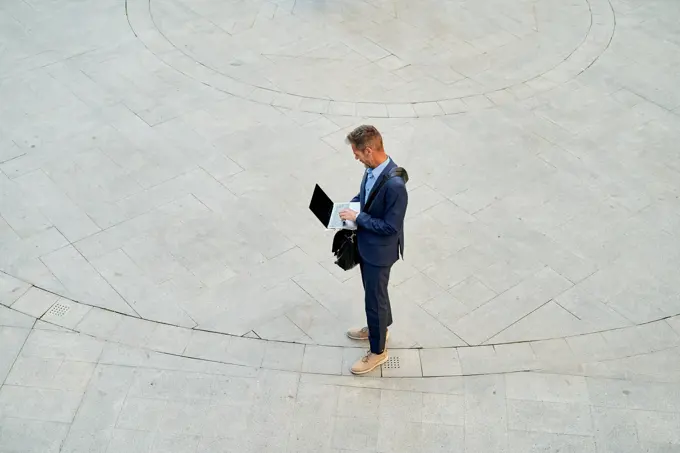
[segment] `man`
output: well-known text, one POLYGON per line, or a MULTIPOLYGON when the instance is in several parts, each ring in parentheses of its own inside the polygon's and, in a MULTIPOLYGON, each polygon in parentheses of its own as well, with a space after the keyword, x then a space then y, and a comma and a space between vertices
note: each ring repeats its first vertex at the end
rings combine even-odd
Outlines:
POLYGON ((397 166, 385 152, 381 135, 375 127, 363 124, 347 135, 346 141, 351 145, 355 158, 365 165, 366 169, 359 193, 352 201, 360 201, 361 213, 347 209, 340 212, 340 217, 344 220, 354 221, 357 225, 357 239, 360 258, 360 267, 365 294, 366 327, 351 330, 346 333, 352 339, 370 341, 370 351, 351 367, 353 374, 366 374, 387 361, 388 357, 386 343, 388 333, 387 329, 392 323, 392 316, 388 291, 388 285, 391 267, 399 258, 400 252, 403 256, 404 238, 403 228, 408 199, 404 178, 398 176, 390 177, 391 173, 397 166), (368 210, 363 210, 370 196, 375 196, 368 210))

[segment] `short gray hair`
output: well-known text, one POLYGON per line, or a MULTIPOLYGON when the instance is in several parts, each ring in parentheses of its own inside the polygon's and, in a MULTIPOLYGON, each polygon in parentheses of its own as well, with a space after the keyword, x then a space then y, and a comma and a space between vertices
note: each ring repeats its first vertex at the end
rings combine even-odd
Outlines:
POLYGON ((358 149, 362 151, 368 146, 370 146, 378 151, 383 150, 383 141, 380 132, 373 125, 361 125, 353 130, 347 135, 346 140, 349 144, 353 145, 358 149))

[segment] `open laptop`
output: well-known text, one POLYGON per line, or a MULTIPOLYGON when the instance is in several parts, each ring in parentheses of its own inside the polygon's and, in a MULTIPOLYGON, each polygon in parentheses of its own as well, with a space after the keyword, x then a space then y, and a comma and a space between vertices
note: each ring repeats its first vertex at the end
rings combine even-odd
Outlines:
POLYGON ((352 229, 356 228, 355 222, 345 222, 340 217, 338 212, 348 208, 358 212, 360 211, 360 203, 356 202, 334 203, 317 184, 315 187, 309 208, 327 229, 352 229))

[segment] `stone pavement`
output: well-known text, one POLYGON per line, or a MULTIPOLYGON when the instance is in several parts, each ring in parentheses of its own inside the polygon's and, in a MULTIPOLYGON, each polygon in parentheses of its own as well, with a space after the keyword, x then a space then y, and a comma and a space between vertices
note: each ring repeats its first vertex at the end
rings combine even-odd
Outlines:
POLYGON ((166 0, 75 1, 7 0, 0 7, 0 452, 270 451, 309 452, 339 451, 594 452, 680 452, 680 278, 680 28, 680 5, 672 0, 480 0, 476 1, 166 0), (356 272, 343 273, 330 259, 330 237, 306 208, 317 181, 337 201, 355 195, 362 173, 342 138, 361 123, 374 123, 383 133, 389 154, 410 172, 406 259, 394 267, 391 291, 395 317, 389 345, 394 359, 366 379, 345 376, 363 346, 344 337, 345 328, 363 324, 362 286, 356 272))
POLYGON ((419 367, 446 374, 444 353, 456 353, 455 349, 396 351, 404 368, 383 369, 383 376, 358 378, 342 375, 347 365, 342 356, 355 359, 361 350, 340 350, 335 354, 318 346, 252 339, 242 340, 261 344, 261 354, 251 352, 258 348, 233 341, 242 339, 218 334, 171 331, 180 328, 154 323, 151 331, 127 318, 128 329, 110 328, 114 313, 102 311, 92 323, 93 334, 80 333, 43 320, 37 320, 10 308, 0 308, 0 338, 3 344, 0 365, 0 452, 222 453, 233 452, 426 452, 545 452, 600 453, 643 452, 666 453, 680 451, 680 323, 677 318, 640 333, 639 342, 646 344, 645 353, 631 336, 614 348, 614 337, 545 341, 527 345, 523 355, 500 346, 461 347, 458 376, 417 377, 404 351, 420 352, 419 367), (648 339, 663 328, 668 330, 666 338, 648 339))

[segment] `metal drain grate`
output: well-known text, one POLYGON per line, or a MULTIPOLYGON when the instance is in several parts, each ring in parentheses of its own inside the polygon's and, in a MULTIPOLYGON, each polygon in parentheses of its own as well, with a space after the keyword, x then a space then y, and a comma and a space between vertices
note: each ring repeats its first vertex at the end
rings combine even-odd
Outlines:
POLYGON ((384 368, 393 369, 398 369, 400 368, 400 364, 399 357, 389 357, 387 361, 383 366, 384 368))
POLYGON ((70 305, 58 302, 57 301, 50 309, 47 313, 47 314, 52 315, 58 317, 62 317, 66 315, 70 309, 70 305))

